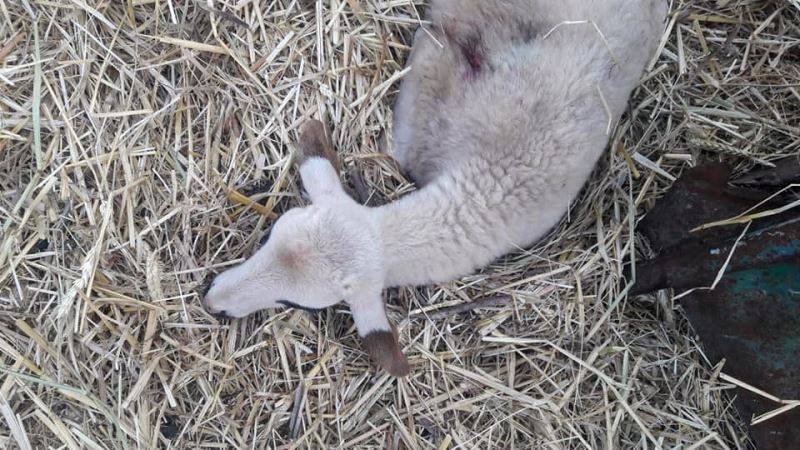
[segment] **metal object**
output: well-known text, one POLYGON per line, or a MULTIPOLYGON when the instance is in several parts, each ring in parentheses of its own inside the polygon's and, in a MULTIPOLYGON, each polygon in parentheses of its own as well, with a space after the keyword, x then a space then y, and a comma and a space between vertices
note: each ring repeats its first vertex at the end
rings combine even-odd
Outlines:
MULTIPOLYGON (((663 288, 685 289, 711 286, 722 268, 725 273, 713 290, 698 290, 680 299, 690 322, 701 339, 704 350, 713 363, 726 359, 724 372, 783 399, 800 399, 800 212, 792 210, 754 222, 743 236, 744 225, 725 226, 694 233, 689 231, 702 224, 736 216, 769 196, 765 191, 728 185, 731 168, 720 164, 710 164, 690 169, 673 187, 640 224, 640 231, 659 254, 656 258, 638 265, 632 294, 651 292, 663 288)), ((751 436, 760 450, 800 449, 800 407, 749 428, 751 436)), ((737 389, 736 408, 749 424, 751 418, 783 406, 746 390, 737 389)), ((761 170, 757 175, 745 178, 750 186, 758 179, 773 180, 785 174, 772 175, 761 170)))
POLYGON ((689 243, 704 243, 710 240, 721 241, 739 235, 744 228, 743 225, 713 229, 713 233, 690 233, 690 230, 705 223, 736 216, 768 196, 768 192, 758 190, 732 187, 727 184, 732 171, 731 167, 718 163, 709 163, 689 169, 673 185, 639 224, 639 230, 648 240, 653 250, 659 252, 679 244, 683 246, 689 243))
MULTIPOLYGON (((701 340, 706 355, 714 362, 726 359, 725 373, 783 399, 800 399, 800 257, 792 263, 780 263, 757 269, 744 269, 726 274, 713 291, 696 291, 681 300, 690 322, 701 340)), ((759 450, 800 449, 800 409, 798 408, 748 428, 759 450)), ((746 390, 737 389, 735 404, 742 418, 749 423, 753 417, 784 406, 746 390)))
POLYGON ((794 183, 800 183, 800 156, 792 156, 775 162, 775 168, 754 170, 739 178, 732 182, 738 185, 745 186, 751 185, 781 187, 794 183))
POLYGON ((751 268, 761 268, 784 262, 800 261, 800 217, 750 230, 737 244, 736 238, 707 240, 691 242, 671 248, 653 260, 642 263, 637 268, 637 280, 631 291, 634 295, 666 288, 686 289, 711 286, 733 251, 734 255, 728 263, 725 272, 729 273, 751 268))

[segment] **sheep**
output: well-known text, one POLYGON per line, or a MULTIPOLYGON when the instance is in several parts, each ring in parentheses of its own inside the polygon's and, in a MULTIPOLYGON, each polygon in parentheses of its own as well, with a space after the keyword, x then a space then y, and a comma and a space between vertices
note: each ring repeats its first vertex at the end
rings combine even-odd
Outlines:
POLYGON ((238 319, 262 309, 289 307, 318 310, 343 302, 349 305, 358 333, 371 357, 393 376, 406 376, 411 369, 400 348, 396 329, 388 320, 382 298, 384 288, 447 282, 472 273, 513 250, 533 245, 557 225, 586 182, 608 143, 610 127, 618 121, 660 42, 667 11, 666 0, 433 0, 428 15, 430 24, 417 29, 409 61, 411 70, 402 82, 394 108, 392 155, 420 189, 381 207, 366 207, 350 198, 340 183, 337 161, 323 123, 312 119, 303 124, 296 150, 300 177, 311 204, 289 210, 274 223, 268 241, 242 264, 217 275, 204 297, 203 305, 211 314, 238 319))

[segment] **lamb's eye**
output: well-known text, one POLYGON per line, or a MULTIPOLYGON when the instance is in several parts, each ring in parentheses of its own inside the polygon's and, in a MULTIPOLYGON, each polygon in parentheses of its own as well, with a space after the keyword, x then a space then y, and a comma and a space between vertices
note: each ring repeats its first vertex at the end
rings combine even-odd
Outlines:
POLYGON ((290 301, 284 300, 280 300, 276 302, 281 304, 287 307, 287 308, 291 308, 300 309, 310 313, 314 314, 318 313, 324 309, 303 306, 290 301))

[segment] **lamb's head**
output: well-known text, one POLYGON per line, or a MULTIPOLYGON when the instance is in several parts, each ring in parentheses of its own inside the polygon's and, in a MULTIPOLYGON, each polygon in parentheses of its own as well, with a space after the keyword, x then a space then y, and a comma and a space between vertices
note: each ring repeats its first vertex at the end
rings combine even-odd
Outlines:
POLYGON ((304 126, 298 146, 301 178, 312 205, 289 210, 273 224, 269 237, 259 250, 242 264, 219 274, 212 282, 203 299, 203 305, 211 314, 238 319, 263 309, 291 307, 315 311, 343 302, 349 305, 356 326, 369 352, 382 366, 395 375, 405 375, 408 371, 408 365, 399 348, 395 331, 387 319, 382 299, 382 293, 385 274, 382 239, 370 209, 357 203, 347 195, 340 183, 334 160, 319 147, 327 145, 323 125, 314 120, 304 126))
POLYGON ((213 281, 205 298, 205 308, 213 314, 239 319, 261 309, 293 307, 314 311, 332 306, 342 301, 349 302, 360 293, 382 289, 383 277, 381 246, 370 226, 363 207, 354 203, 333 208, 331 204, 316 204, 288 211, 273 224, 269 237, 259 250, 242 264, 218 275, 213 281))

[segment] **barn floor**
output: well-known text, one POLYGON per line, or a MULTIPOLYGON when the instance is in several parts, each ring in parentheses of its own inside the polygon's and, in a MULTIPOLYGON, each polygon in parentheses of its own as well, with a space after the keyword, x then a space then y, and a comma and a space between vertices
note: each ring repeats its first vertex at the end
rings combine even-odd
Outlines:
POLYGON ((414 189, 379 152, 391 122, 391 107, 423 4, 413 0, 355 1, 0 0, 0 448, 255 448, 562 449, 749 448, 745 419, 736 416, 730 397, 734 384, 723 380, 726 366, 708 362, 673 295, 627 297, 621 262, 630 255, 649 254, 631 228, 684 169, 702 161, 723 160, 745 170, 800 151, 800 3, 796 0, 675 0, 661 51, 611 139, 613 144, 583 195, 557 230, 537 247, 506 257, 480 273, 449 284, 388 292, 389 308, 415 372, 400 381, 374 369, 361 347, 345 306, 315 316, 299 311, 262 313, 244 320, 221 324, 201 309, 195 289, 209 275, 249 256, 276 215, 301 201, 290 152, 298 127, 307 117, 326 115, 347 169, 359 172, 378 202, 414 189), (493 296, 495 305, 455 315, 447 309, 484 296, 493 296))

